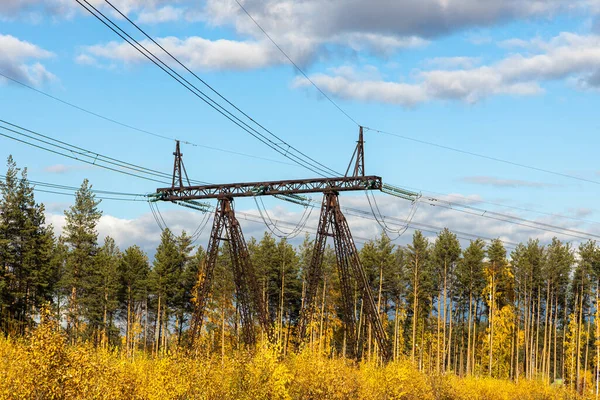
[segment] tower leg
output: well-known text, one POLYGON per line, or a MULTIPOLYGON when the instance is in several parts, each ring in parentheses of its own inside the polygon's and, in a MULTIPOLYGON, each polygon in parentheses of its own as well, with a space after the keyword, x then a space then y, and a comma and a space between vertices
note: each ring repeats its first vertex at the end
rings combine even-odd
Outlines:
POLYGON ((195 301, 190 330, 190 341, 192 345, 200 334, 204 317, 204 312, 210 293, 214 271, 219 251, 220 242, 225 225, 224 202, 219 200, 216 209, 212 228, 207 249, 205 262, 200 267, 200 273, 196 287, 196 293, 194 293, 195 301))
POLYGON ((333 236, 334 240, 342 301, 341 311, 347 342, 347 354, 353 358, 360 358, 363 347, 357 342, 360 336, 357 328, 355 311, 353 306, 352 283, 355 282, 358 287, 362 303, 362 308, 367 320, 371 325, 383 358, 388 360, 389 352, 386 334, 378 312, 366 274, 363 268, 346 219, 340 209, 338 194, 334 192, 329 192, 324 195, 315 245, 307 274, 307 288, 299 325, 298 334, 300 341, 305 339, 307 327, 315 312, 314 300, 319 282, 323 275, 322 262, 327 236, 333 236))
POLYGON ((201 273, 196 287, 194 312, 191 325, 191 344, 200 334, 204 317, 204 313, 210 294, 212 282, 221 240, 228 241, 233 270, 234 281, 236 288, 236 302, 241 315, 243 341, 247 344, 253 344, 257 341, 254 329, 254 314, 257 315, 262 328, 270 339, 271 335, 271 328, 266 308, 264 304, 255 272, 249 257, 248 251, 239 222, 235 217, 232 198, 219 198, 207 251, 206 261, 201 269, 201 273), (227 238, 222 238, 225 230, 227 238))
POLYGON ((344 250, 344 256, 351 267, 355 279, 362 294, 362 304, 364 312, 373 330, 381 354, 384 359, 389 359, 389 349, 387 336, 383 327, 380 314, 375 303, 368 279, 359 257, 359 254, 354 243, 347 221, 340 209, 336 195, 335 219, 334 230, 334 240, 341 242, 341 246, 344 250))
POLYGON ((306 285, 306 289, 303 302, 303 308, 300 314, 300 318, 298 326, 298 338, 301 343, 306 337, 308 327, 312 322, 316 308, 314 303, 319 283, 323 276, 322 265, 323 256, 330 225, 330 215, 328 203, 326 197, 324 197, 322 204, 318 228, 310 263, 305 275, 306 285))

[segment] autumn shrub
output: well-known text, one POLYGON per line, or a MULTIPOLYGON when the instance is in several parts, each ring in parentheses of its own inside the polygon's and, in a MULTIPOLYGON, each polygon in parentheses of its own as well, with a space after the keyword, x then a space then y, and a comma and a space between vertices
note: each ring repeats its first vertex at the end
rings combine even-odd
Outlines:
POLYGON ((438 392, 441 399, 445 394, 445 398, 460 400, 511 400, 515 399, 522 400, 556 400, 583 399, 583 397, 578 396, 567 388, 549 385, 543 382, 535 380, 527 380, 521 379, 517 384, 511 381, 484 377, 473 377, 461 378, 451 375, 445 379, 445 385, 438 392))
POLYGON ((291 355, 286 363, 288 365, 292 375, 292 380, 289 392, 293 399, 333 399, 337 400, 358 398, 359 388, 359 371, 351 361, 326 357, 320 354, 313 353, 308 349, 305 350, 296 355, 291 355))
POLYGON ((266 344, 260 345, 252 352, 244 350, 232 351, 224 356, 209 354, 191 355, 177 347, 156 358, 141 352, 128 355, 118 349, 96 348, 88 344, 68 345, 55 322, 46 320, 25 339, 0 338, 0 399, 109 399, 172 400, 195 399, 209 400, 248 399, 317 399, 414 400, 418 399, 453 400, 569 400, 595 398, 593 387, 587 387, 585 393, 578 395, 567 386, 550 385, 541 381, 520 379, 518 384, 507 380, 478 377, 460 378, 451 374, 430 376, 419 371, 411 362, 403 360, 382 365, 375 362, 357 363, 346 359, 331 357, 308 349, 282 358, 280 349, 266 344))
POLYGON ((409 361, 399 361, 380 366, 375 363, 363 363, 360 368, 360 386, 359 397, 362 399, 377 400, 394 399, 405 400, 434 399, 434 393, 431 386, 429 385, 425 375, 421 373, 409 361))

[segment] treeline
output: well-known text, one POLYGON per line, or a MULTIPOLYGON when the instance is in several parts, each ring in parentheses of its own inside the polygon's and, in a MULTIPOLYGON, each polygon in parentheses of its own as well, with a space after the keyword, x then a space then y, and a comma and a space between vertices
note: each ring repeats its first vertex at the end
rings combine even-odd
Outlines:
MULTIPOLYGON (((578 390, 595 387, 600 363, 600 321, 597 317, 600 277, 600 250, 593 240, 579 245, 577 249, 556 239, 546 246, 532 239, 508 254, 501 241, 474 240, 464 249, 454 234, 445 229, 433 240, 416 230, 408 247, 395 246, 385 235, 365 244, 360 254, 387 332, 394 359, 410 359, 421 371, 432 374, 483 375, 516 380, 537 378, 550 382, 560 379, 578 390)), ((20 170, 9 157, 6 179, 0 186, 0 328, 5 335, 24 335, 37 324, 41 308, 49 306, 72 343, 89 342, 101 347, 118 346, 129 355, 137 350, 159 355, 185 341, 194 302, 193 293, 205 253, 185 232, 178 236, 164 229, 152 263, 137 245, 121 250, 109 236, 100 244, 96 228, 102 213, 89 183, 84 181, 71 207, 65 211, 66 222, 61 236, 55 238, 52 227, 45 224, 43 205, 37 204, 25 170, 20 170)), ((304 298, 304 273, 311 258, 312 243, 308 236, 298 248, 267 234, 260 241, 249 239, 248 247, 273 324, 276 341, 284 354, 293 350, 295 327, 304 298)), ((221 249, 198 351, 221 354, 240 348, 241 328, 227 248, 221 249)), ((334 251, 328 247, 324 261, 324 276, 315 300, 316 315, 309 328, 309 348, 338 357, 345 353, 344 329, 338 311, 340 292, 334 251)), ((378 350, 368 328, 363 330, 364 358, 377 359, 378 350)), ((361 302, 355 301, 355 312, 360 327, 363 323, 361 302)))

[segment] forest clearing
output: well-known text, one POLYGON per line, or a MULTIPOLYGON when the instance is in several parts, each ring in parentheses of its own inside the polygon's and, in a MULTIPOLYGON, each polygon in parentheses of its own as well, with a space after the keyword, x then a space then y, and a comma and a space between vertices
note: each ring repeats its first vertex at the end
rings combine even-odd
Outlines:
POLYGON ((0 160, 7 160, 0 174, 0 400, 138 399, 143 400, 321 400, 600 400, 600 230, 597 105, 600 92, 600 0, 0 0, 0 160))

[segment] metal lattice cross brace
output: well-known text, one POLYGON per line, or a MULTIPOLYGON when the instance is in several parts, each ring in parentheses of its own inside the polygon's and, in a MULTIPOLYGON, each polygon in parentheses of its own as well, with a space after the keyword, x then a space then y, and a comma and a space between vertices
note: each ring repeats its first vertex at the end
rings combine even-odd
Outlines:
POLYGON ((258 319, 261 327, 270 339, 272 333, 269 318, 262 296, 254 268, 250 260, 248 249, 239 222, 235 216, 232 198, 224 197, 219 199, 215 214, 212 230, 207 250, 206 261, 201 267, 201 271, 195 295, 195 306, 192 320, 190 336, 192 343, 200 333, 204 317, 204 312, 210 295, 213 278, 221 241, 227 241, 232 265, 234 281, 236 289, 236 302, 240 315, 242 328, 243 342, 250 345, 256 343, 256 335, 254 323, 255 315, 258 319))
POLYGON ((342 301, 341 310, 347 341, 347 354, 354 358, 360 358, 362 351, 362 339, 364 335, 359 335, 361 327, 357 327, 357 318, 353 303, 352 292, 352 282, 355 282, 359 290, 363 311, 372 328, 380 351, 384 359, 389 359, 389 344, 367 277, 361 262, 346 219, 341 211, 337 192, 326 192, 324 195, 315 245, 307 274, 307 287, 298 329, 298 334, 301 341, 305 338, 308 326, 313 318, 315 311, 314 301, 319 283, 323 276, 322 261, 327 237, 332 236, 334 240, 342 301))

